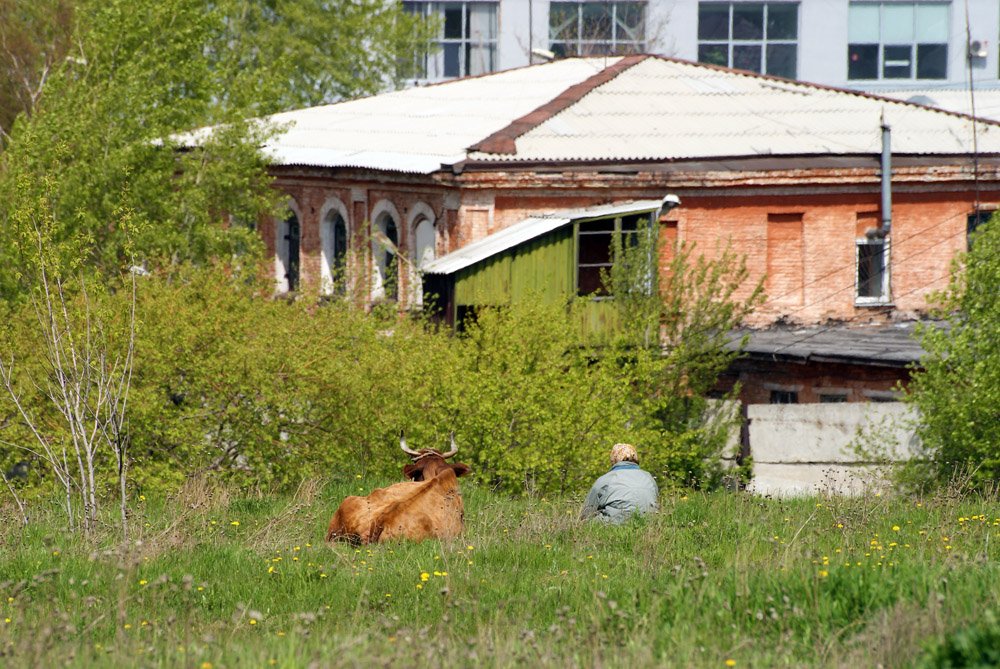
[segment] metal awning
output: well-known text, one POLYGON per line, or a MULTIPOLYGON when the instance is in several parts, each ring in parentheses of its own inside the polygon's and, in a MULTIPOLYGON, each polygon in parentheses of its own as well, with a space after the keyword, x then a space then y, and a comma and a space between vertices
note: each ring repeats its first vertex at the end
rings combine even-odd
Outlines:
POLYGON ((544 215, 529 217, 515 224, 432 261, 422 267, 422 273, 448 275, 465 268, 573 222, 599 219, 646 212, 658 212, 663 204, 663 200, 641 200, 583 209, 555 211, 544 215))

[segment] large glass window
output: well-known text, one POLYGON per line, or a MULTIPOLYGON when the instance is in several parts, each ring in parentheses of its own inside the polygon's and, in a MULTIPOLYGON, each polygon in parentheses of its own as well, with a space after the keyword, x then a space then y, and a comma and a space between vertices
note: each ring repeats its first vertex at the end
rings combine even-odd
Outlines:
POLYGON ((403 6, 407 12, 426 17, 437 17, 440 23, 440 30, 435 43, 437 47, 433 52, 417 54, 417 69, 423 79, 436 80, 483 74, 495 71, 497 67, 498 2, 406 2, 403 6))
POLYGON ((712 64, 788 78, 796 78, 797 69, 798 3, 749 3, 703 2, 699 4, 698 39, 698 62, 712 64))
POLYGON ((558 57, 572 56, 619 55, 639 53, 645 50, 645 2, 552 2, 549 7, 549 30, 550 48, 558 57))
POLYGON ((615 218, 608 218, 579 222, 578 229, 577 283, 578 294, 582 296, 607 296, 611 294, 610 287, 604 282, 615 261, 613 254, 613 235, 623 235, 622 246, 632 246, 638 242, 638 225, 649 222, 649 213, 637 214, 615 218))
POLYGON ((853 3, 849 6, 848 53, 848 78, 852 80, 909 79, 947 79, 949 19, 949 5, 945 3, 888 3, 853 3))

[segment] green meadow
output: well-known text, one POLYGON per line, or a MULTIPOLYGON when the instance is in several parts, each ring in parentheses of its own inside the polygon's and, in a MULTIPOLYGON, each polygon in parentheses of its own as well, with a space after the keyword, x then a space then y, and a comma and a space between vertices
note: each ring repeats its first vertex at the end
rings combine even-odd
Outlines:
POLYGON ((719 667, 812 666, 990 666, 1000 644, 999 506, 995 496, 813 498, 781 500, 729 492, 668 492, 661 497, 662 512, 614 528, 578 521, 579 497, 512 499, 463 480, 467 530, 459 540, 361 546, 323 541, 326 525, 341 499, 393 481, 354 476, 333 481, 306 481, 291 496, 225 488, 194 480, 166 498, 138 498, 131 509, 131 539, 124 545, 113 518, 90 537, 68 533, 56 501, 35 500, 30 506, 31 524, 22 526, 14 506, 4 506, 0 537, 0 664, 7 667, 90 666, 188 667, 467 666, 719 667))

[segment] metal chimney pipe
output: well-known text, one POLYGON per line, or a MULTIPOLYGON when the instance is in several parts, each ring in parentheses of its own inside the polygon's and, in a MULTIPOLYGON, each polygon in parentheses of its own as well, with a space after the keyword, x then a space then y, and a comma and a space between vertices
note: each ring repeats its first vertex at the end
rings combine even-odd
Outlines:
POLYGON ((881 127, 882 133, 881 172, 881 210, 882 224, 879 233, 879 237, 884 237, 890 234, 892 221, 891 166, 891 129, 886 123, 883 114, 881 127))

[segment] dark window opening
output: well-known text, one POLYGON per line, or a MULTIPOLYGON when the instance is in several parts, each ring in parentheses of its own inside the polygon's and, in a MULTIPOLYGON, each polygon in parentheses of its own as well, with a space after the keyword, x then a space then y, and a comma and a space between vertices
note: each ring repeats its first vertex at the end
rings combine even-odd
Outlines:
POLYGON ((398 284, 397 269, 395 260, 394 249, 398 248, 398 236, 397 227, 395 223, 391 218, 387 218, 385 222, 385 235, 391 243, 393 247, 384 249, 384 256, 382 267, 384 269, 383 280, 383 285, 386 299, 396 299, 398 296, 398 284))
POLYGON ((848 47, 848 79, 878 79, 878 55, 879 49, 877 44, 850 44, 848 47))
POLYGON ((582 222, 578 224, 577 291, 580 296, 607 296, 611 294, 610 286, 604 284, 605 275, 610 272, 614 262, 612 255, 614 234, 623 235, 623 246, 634 246, 638 241, 637 232, 640 221, 649 221, 649 215, 634 214, 618 218, 609 218, 582 222))
POLYGON ((970 251, 978 231, 982 226, 986 225, 993 215, 994 211, 979 211, 967 216, 967 246, 970 251))
POLYGON ((847 403, 847 394, 837 394, 825 393, 820 395, 820 403, 847 403))
POLYGON ((286 233, 283 238, 287 243, 287 255, 286 272, 285 277, 288 284, 288 290, 291 292, 297 289, 299 281, 300 247, 299 249, 300 237, 299 223, 295 214, 291 212, 285 221, 285 227, 286 233))
POLYGON ((859 243, 857 247, 857 298, 878 298, 883 297, 885 272, 885 244, 881 241, 868 241, 863 243, 859 243))
POLYGON ((770 393, 770 404, 798 404, 798 395, 797 391, 772 390, 770 393))
POLYGON ((883 78, 890 79, 907 79, 912 77, 912 48, 910 45, 900 46, 890 46, 888 45, 883 47, 883 78))

